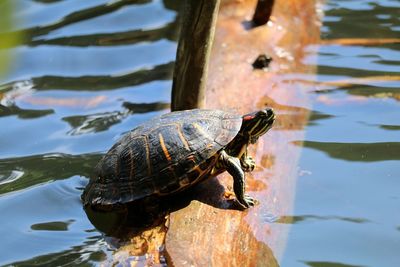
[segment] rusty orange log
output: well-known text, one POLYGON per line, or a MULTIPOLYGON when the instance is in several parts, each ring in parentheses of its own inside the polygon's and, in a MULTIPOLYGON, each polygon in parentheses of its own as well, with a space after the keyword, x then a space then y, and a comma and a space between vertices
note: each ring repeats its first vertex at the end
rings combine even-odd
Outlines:
POLYGON ((225 208, 228 200, 224 191, 232 187, 232 180, 226 173, 199 185, 193 192, 194 198, 188 206, 170 214, 170 223, 166 238, 166 252, 171 266, 277 266, 284 249, 288 233, 288 224, 271 223, 273 219, 292 212, 300 149, 290 144, 294 140, 303 140, 303 126, 307 123, 309 112, 309 102, 306 91, 312 90, 312 85, 289 80, 287 76, 291 74, 308 77, 315 74, 314 65, 303 64, 307 46, 319 42, 319 13, 317 1, 295 0, 276 0, 271 22, 266 25, 251 29, 245 25, 251 20, 256 4, 255 0, 242 1, 222 1, 217 22, 216 32, 210 59, 209 73, 205 95, 205 107, 235 110, 241 114, 270 106, 274 108, 278 114, 275 128, 251 148, 250 154, 257 160, 258 168, 247 176, 247 192, 259 200, 260 204, 253 208, 243 211, 225 208), (272 57, 273 61, 267 70, 253 70, 252 63, 261 54, 266 54, 272 57))
POLYGON ((130 241, 115 252, 112 264, 128 263, 133 266, 143 264, 151 266, 165 262, 170 266, 277 266, 284 251, 290 224, 273 223, 275 219, 292 213, 300 149, 297 142, 293 146, 292 141, 302 140, 310 112, 308 92, 315 89, 315 85, 303 82, 315 74, 315 64, 305 64, 304 58, 311 52, 306 48, 319 42, 320 11, 317 0, 276 0, 271 20, 268 24, 254 28, 249 27, 257 0, 222 0, 217 21, 215 36, 209 60, 208 73, 204 94, 204 107, 232 110, 242 114, 267 107, 275 108, 277 115, 276 124, 272 130, 251 147, 249 152, 255 159, 258 165, 255 170, 247 175, 247 192, 258 200, 259 204, 254 207, 244 211, 232 208, 232 194, 228 193, 232 186, 232 178, 225 173, 201 183, 189 192, 190 199, 173 212, 159 226, 126 236, 130 241), (266 54, 273 59, 267 68, 254 70, 252 64, 260 54, 266 54))

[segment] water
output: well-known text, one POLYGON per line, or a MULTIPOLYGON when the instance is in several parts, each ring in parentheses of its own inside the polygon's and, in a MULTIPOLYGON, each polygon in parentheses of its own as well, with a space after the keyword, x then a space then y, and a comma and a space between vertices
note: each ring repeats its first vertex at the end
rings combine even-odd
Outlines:
MULTIPOLYGON (((14 30, 24 30, 26 38, 23 43, 11 50, 14 57, 12 68, 0 83, 0 212, 1 216, 0 227, 0 265, 95 265, 109 257, 111 249, 103 237, 88 220, 82 208, 79 197, 93 166, 104 152, 125 132, 141 122, 157 114, 168 111, 173 63, 175 57, 178 1, 79 1, 75 0, 53 1, 17 0, 16 15, 19 20, 14 30)), ((400 108, 400 45, 391 43, 345 46, 337 43, 321 45, 318 49, 318 70, 316 90, 310 93, 314 109, 320 115, 308 125, 301 159, 294 213, 286 215, 294 221, 284 256, 279 260, 281 266, 400 266, 400 108)), ((341 38, 375 38, 384 39, 400 37, 399 1, 381 0, 338 1, 334 0, 326 2, 324 20, 321 34, 323 39, 331 40, 341 38)), ((275 224, 291 221, 277 218, 275 224)))
MULTIPOLYGON (((314 110, 327 115, 325 119, 320 119, 307 127, 305 140, 300 165, 302 175, 298 179, 298 185, 293 218, 293 226, 289 236, 288 246, 280 266, 308 266, 312 267, 329 266, 400 266, 400 113, 400 82, 399 78, 400 64, 400 44, 351 45, 329 44, 320 46, 318 54, 318 81, 317 90, 311 94, 314 110), (397 79, 384 81, 378 77, 397 77, 397 79), (341 85, 330 84, 326 81, 340 81, 341 85)), ((325 7, 324 23, 321 34, 323 39, 331 40, 341 38, 400 38, 399 1, 328 1, 325 7)))
POLYGON ((14 58, 11 70, 3 79, 1 88, 0 133, 0 209, 1 219, 0 265, 45 265, 49 266, 85 264, 94 265, 107 259, 110 254, 109 246, 101 235, 88 220, 80 202, 80 195, 93 167, 101 156, 122 134, 141 122, 161 112, 167 112, 170 99, 171 77, 176 47, 177 5, 168 1, 15 1, 18 23, 14 30, 24 30, 26 40, 12 51, 14 58))

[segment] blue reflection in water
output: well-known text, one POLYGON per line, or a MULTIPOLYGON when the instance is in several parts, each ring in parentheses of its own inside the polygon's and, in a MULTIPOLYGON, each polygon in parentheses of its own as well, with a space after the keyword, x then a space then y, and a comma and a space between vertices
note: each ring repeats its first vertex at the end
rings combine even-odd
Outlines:
MULTIPOLYGON (((294 214, 280 218, 277 223, 292 223, 293 227, 289 237, 288 247, 280 265, 288 266, 400 266, 400 235, 398 228, 400 221, 400 84, 399 78, 400 66, 400 44, 396 43, 383 45, 378 43, 366 46, 358 45, 343 46, 339 44, 321 46, 319 50, 318 65, 318 89, 312 93, 313 109, 323 114, 329 115, 314 122, 307 127, 305 140, 300 140, 292 145, 304 145, 300 166, 303 175, 299 177, 294 214)), ((399 1, 329 1, 325 7, 326 17, 322 35, 324 39, 349 38, 371 38, 382 39, 399 37, 400 20, 398 15, 399 1)))
POLYGON ((76 266, 84 264, 96 265, 108 258, 109 248, 103 237, 88 220, 80 200, 81 191, 99 158, 121 135, 142 122, 169 109, 172 70, 176 47, 175 35, 178 3, 145 0, 97 1, 15 1, 18 24, 14 28, 22 31, 25 37, 21 45, 10 49, 15 56, 11 72, 0 83, 0 204, 1 223, 0 264, 57 266, 64 265, 76 266))

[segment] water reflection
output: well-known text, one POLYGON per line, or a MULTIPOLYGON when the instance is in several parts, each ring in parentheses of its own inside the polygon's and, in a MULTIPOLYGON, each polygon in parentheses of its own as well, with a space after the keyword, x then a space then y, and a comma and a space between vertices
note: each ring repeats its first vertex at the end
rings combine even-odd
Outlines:
MULTIPOLYGON (((393 87, 381 86, 365 85, 353 84, 349 84, 341 87, 336 87, 333 89, 321 89, 315 92, 321 94, 335 93, 340 90, 346 92, 351 95, 366 97, 381 98, 391 98, 397 101, 400 101, 400 93, 397 88, 393 87)), ((323 87, 324 86, 335 83, 322 83, 323 87)), ((373 78, 369 81, 372 83, 375 82, 373 78)), ((344 83, 339 81, 338 83, 344 83)), ((388 82, 390 81, 388 78, 388 82)), ((352 81, 355 82, 357 81, 352 81)))
POLYGON ((164 110, 169 108, 169 103, 158 102, 152 103, 136 103, 124 102, 123 106, 125 109, 121 111, 107 112, 94 114, 84 115, 79 115, 64 117, 63 120, 69 123, 72 129, 68 131, 68 134, 73 135, 78 135, 91 133, 105 131, 109 129, 112 126, 121 122, 125 118, 132 114, 146 113, 156 111, 164 110))
POLYGON ((302 222, 315 220, 316 221, 337 220, 346 222, 357 223, 366 223, 370 222, 369 220, 361 218, 356 218, 337 216, 327 216, 307 215, 299 215, 297 216, 282 216, 277 220, 276 221, 277 223, 290 224, 297 224, 302 222))
POLYGON ((73 223, 76 220, 69 220, 64 222, 62 221, 57 221, 41 223, 38 223, 31 225, 31 229, 37 231, 68 231, 68 229, 69 225, 73 223))
POLYGON ((318 261, 304 261, 302 262, 308 266, 313 267, 364 267, 364 265, 354 265, 346 264, 338 262, 334 262, 318 261))
POLYGON ((296 141, 292 143, 300 146, 302 145, 307 148, 315 149, 316 150, 327 153, 331 158, 339 159, 349 161, 370 162, 385 161, 396 160, 400 160, 400 143, 396 142, 367 143, 350 143, 328 142, 306 141, 300 142, 296 141))
MULTIPOLYGON (((47 261, 49 265, 54 261, 56 265, 60 265, 62 261, 70 260, 77 263, 88 261, 88 255, 102 251, 107 253, 104 241, 97 232, 92 231, 92 227, 84 215, 79 199, 80 189, 85 183, 84 179, 74 176, 66 179, 50 182, 44 182, 27 187, 23 190, 0 195, 0 211, 2 215, 4 227, 0 229, 2 240, 1 245, 10 249, 5 253, 0 254, 0 265, 15 263, 16 266, 26 264, 31 267, 35 263, 46 264, 47 261)), ((57 171, 61 172, 62 168, 57 171)))
MULTIPOLYGON (((149 3, 151 0, 123 0, 117 1, 77 11, 70 14, 61 19, 57 22, 44 26, 38 26, 18 31, 18 34, 22 34, 27 41, 29 42, 40 36, 45 35, 53 31, 64 27, 71 24, 90 19, 110 13, 115 11, 126 5, 135 4, 140 4, 149 3)), ((16 32, 12 32, 8 33, 0 33, 0 38, 2 38, 6 35, 12 34, 16 34, 16 32)))
POLYGON ((89 177, 92 172, 93 167, 99 160, 102 154, 90 154, 72 155, 58 153, 60 154, 50 154, 36 155, 24 157, 0 159, 0 181, 8 179, 16 171, 23 173, 19 178, 11 182, 0 185, 0 195, 6 193, 19 190, 50 181, 68 178, 75 175, 89 177))
POLYGON ((399 131, 400 129, 400 125, 379 125, 379 127, 386 130, 395 131, 399 131))
MULTIPOLYGON (((168 95, 173 65, 174 51, 179 15, 174 12, 179 9, 180 1, 170 0, 160 1, 140 0, 102 1, 31 0, 18 2, 23 10, 17 14, 35 14, 21 22, 24 39, 12 52, 27 52, 32 57, 26 58, 23 54, 0 88, 0 122, 3 128, 0 143, 0 210, 2 214, 0 252, 0 265, 31 266, 92 265, 111 264, 110 240, 98 232, 86 218, 79 197, 87 180, 78 176, 89 177, 101 154, 122 132, 127 131, 142 120, 150 118, 153 111, 165 111, 168 107, 168 98, 160 98, 160 94, 168 95), (109 64, 99 65, 95 58, 81 61, 83 68, 67 68, 62 61, 73 55, 87 55, 92 46, 103 59, 118 54, 121 61, 114 59, 114 67, 109 64), (104 96, 102 105, 90 106, 70 105, 41 101, 56 99, 88 101, 88 94, 93 98, 104 96), (127 48, 149 45, 146 49, 147 58, 138 65, 138 59, 127 48), (153 12, 143 13, 145 20, 138 19, 126 10, 134 10, 136 6, 153 12), (117 23, 112 17, 132 17, 132 25, 117 23), (19 81, 27 81, 26 91, 15 91, 19 81), (56 55, 57 63, 52 62, 46 49, 56 55), (163 90, 152 90, 158 86, 163 90)), ((313 97, 325 96, 342 98, 341 108, 322 101, 314 103, 309 125, 282 125, 277 121, 276 130, 308 129, 308 136, 305 147, 328 154, 329 158, 305 149, 302 163, 311 174, 299 179, 299 188, 296 213, 305 215, 280 217, 279 224, 294 223, 286 259, 291 262, 282 266, 359 266, 345 263, 358 263, 362 266, 393 266, 398 257, 398 235, 400 231, 396 193, 398 186, 397 174, 400 147, 395 135, 400 129, 396 119, 399 100, 399 47, 398 42, 400 19, 396 12, 400 6, 398 1, 332 1, 326 3, 322 37, 328 40, 319 51, 318 82, 311 81, 320 90, 309 93, 313 97), (362 105, 348 101, 350 96, 360 97, 362 105), (372 110, 377 115, 372 119, 364 119, 372 110), (332 133, 339 125, 343 131, 332 133), (359 38, 356 43, 350 38, 359 38)), ((286 106, 265 98, 266 106, 276 105, 280 118, 286 116, 299 117, 311 111, 302 107, 286 106)), ((211 181, 203 190, 204 200, 193 194, 188 201, 199 200, 225 209, 231 202, 224 200, 215 204, 205 192, 211 187, 219 192, 220 188, 211 181)), ((270 256, 270 266, 279 266, 271 249, 254 237, 250 237, 260 253, 270 256)), ((250 188, 265 190, 265 184, 255 184, 249 179, 250 188)), ((243 251, 243 258, 258 257, 239 247, 236 251, 243 251)), ((265 212, 264 221, 274 222, 277 218, 265 212)), ((239 233, 233 233, 236 239, 247 238, 239 233)), ((0 33, 1 40, 7 36, 15 33, 0 33)), ((122 255, 120 264, 130 257, 122 255)), ((261 162, 270 162, 271 158, 265 157, 261 162)), ((107 216, 103 223, 113 219, 107 216)))
POLYGON ((400 80, 399 41, 400 18, 397 13, 400 7, 399 1, 387 0, 382 1, 370 0, 350 0, 346 1, 327 1, 324 7, 325 13, 321 30, 322 41, 318 51, 318 76, 315 82, 311 79, 302 82, 315 86, 317 90, 309 93, 313 101, 313 109, 333 117, 308 126, 305 141, 294 142, 298 147, 302 144, 307 148, 302 151, 301 168, 307 170, 308 174, 299 178, 295 214, 306 214, 280 217, 279 223, 292 223, 292 230, 283 262, 285 266, 335 267, 352 266, 398 266, 400 261, 399 255, 398 228, 400 218, 398 214, 399 201, 398 197, 400 148, 399 123, 399 90, 400 80))
POLYGON ((119 32, 117 36, 115 33, 89 34, 82 36, 74 36, 54 38, 50 39, 38 40, 33 40, 26 44, 31 46, 48 45, 76 46, 80 47, 95 46, 112 46, 119 45, 134 44, 142 42, 147 42, 151 41, 154 42, 162 39, 175 40, 176 38, 176 31, 177 27, 176 22, 168 24, 161 28, 145 30, 135 30, 124 32, 119 32))
POLYGON ((134 86, 148 83, 153 81, 166 80, 170 80, 174 64, 172 61, 170 63, 159 65, 149 69, 144 69, 136 71, 135 72, 122 75, 111 75, 89 76, 72 77, 58 76, 44 76, 31 78, 37 90, 90 90, 94 91, 111 90, 123 87, 134 86))
POLYGON ((13 44, 5 46, 16 55, 14 68, 0 84, 0 117, 2 128, 0 171, 0 212, 3 216, 0 247, 8 253, 0 253, 0 265, 26 266, 43 265, 52 266, 113 264, 109 244, 87 219, 80 200, 80 194, 102 153, 119 135, 152 116, 154 112, 162 112, 169 108, 169 93, 175 54, 179 1, 122 0, 118 1, 81 1, 32 0, 16 2, 19 26, 12 32, 1 32, 0 37, 23 35, 18 45, 13 44))
POLYGON ((19 118, 24 119, 30 119, 42 117, 49 115, 54 113, 54 110, 50 109, 37 110, 35 109, 22 109, 15 105, 8 106, 4 106, 0 104, 0 117, 7 116, 11 116, 15 115, 19 118))
POLYGON ((323 37, 328 39, 333 38, 359 37, 363 38, 367 37, 372 38, 374 37, 379 38, 395 38, 399 36, 396 29, 400 23, 399 17, 395 12, 399 7, 398 1, 377 1, 373 0, 361 1, 356 1, 331 1, 327 2, 326 13, 326 17, 324 20, 324 30, 323 37), (330 18, 336 18, 340 19, 338 24, 338 20, 330 20, 330 18))
POLYGON ((106 260, 110 256, 110 252, 106 250, 104 242, 101 236, 94 236, 86 239, 82 244, 83 245, 73 246, 69 249, 54 253, 44 254, 46 255, 39 256, 26 260, 9 263, 10 266, 63 266, 67 262, 72 265, 77 266, 84 264, 97 265, 106 260))

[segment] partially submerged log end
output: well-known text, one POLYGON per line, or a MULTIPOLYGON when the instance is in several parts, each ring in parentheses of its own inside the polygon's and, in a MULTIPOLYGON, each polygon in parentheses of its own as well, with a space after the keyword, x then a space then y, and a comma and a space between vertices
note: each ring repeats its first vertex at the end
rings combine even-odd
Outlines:
POLYGON ((220 2, 220 0, 198 0, 194 1, 185 1, 182 18, 180 39, 179 39, 173 79, 171 109, 174 111, 204 107, 205 95, 205 88, 207 79, 208 63, 213 40, 220 2))
POLYGON ((252 21, 255 26, 260 26, 266 24, 269 20, 272 13, 274 2, 274 0, 258 0, 258 1, 253 17, 252 21))
MULTIPOLYGON (((169 226, 165 237, 165 227, 161 232, 156 228, 144 235, 151 238, 155 232, 159 241, 165 239, 165 258, 170 266, 278 266, 279 259, 283 253, 291 221, 279 224, 274 222, 275 218, 291 214, 294 198, 294 193, 300 148, 290 144, 294 140, 303 140, 303 127, 307 122, 309 111, 305 87, 310 85, 302 82, 300 77, 303 73, 308 80, 315 70, 313 65, 304 64, 305 46, 316 43, 319 36, 319 29, 315 20, 315 1, 303 0, 277 0, 274 9, 276 19, 271 27, 258 27, 249 31, 243 27, 243 22, 251 18, 256 0, 238 1, 224 0, 219 14, 217 30, 210 59, 208 80, 204 79, 208 57, 203 58, 202 71, 195 72, 197 76, 191 76, 189 69, 195 57, 177 57, 176 68, 183 68, 175 72, 172 106, 173 110, 201 107, 225 109, 233 109, 242 114, 269 106, 274 108, 278 114, 276 124, 272 130, 260 139, 256 145, 250 147, 249 154, 254 157, 258 166, 252 173, 247 173, 247 193, 259 200, 259 205, 243 211, 237 209, 224 195, 225 189, 232 190, 232 178, 226 172, 197 186, 190 193, 192 201, 188 205, 171 213, 169 226), (253 69, 252 63, 257 56, 264 53, 273 58, 268 72, 253 69), (297 80, 290 80, 285 74, 296 74, 297 80)), ((185 39, 180 49, 186 53, 196 51, 193 40, 185 44, 185 39)), ((155 249, 148 250, 152 257, 164 257, 156 251, 163 247, 157 240, 155 249)), ((200 57, 204 57, 205 47, 200 47, 200 57)), ((128 254, 137 247, 127 247, 128 254)))
POLYGON ((249 30, 244 28, 242 23, 252 16, 256 0, 240 1, 232 1, 224 0, 221 5, 209 67, 209 74, 205 96, 205 107, 237 111, 241 114, 271 106, 277 111, 277 121, 271 131, 261 138, 256 145, 250 146, 249 153, 255 159, 258 166, 253 172, 247 174, 247 193, 259 200, 259 205, 244 211, 236 210, 229 205, 224 205, 223 194, 219 189, 215 191, 216 185, 222 185, 223 190, 232 190, 232 178, 224 172, 215 179, 199 185, 193 201, 186 207, 170 214, 170 224, 166 239, 166 250, 172 266, 278 266, 278 260, 284 252, 290 222, 283 224, 273 223, 276 218, 292 213, 300 147, 290 145, 291 140, 303 140, 303 127, 307 122, 309 114, 306 85, 299 80, 289 81, 285 74, 296 73, 303 73, 309 78, 315 71, 313 64, 308 65, 304 64, 305 46, 317 43, 316 39, 319 35, 319 28, 315 20, 315 1, 301 0, 277 0, 274 7, 274 23, 269 27, 260 27, 249 30), (253 69, 254 59, 261 54, 265 54, 273 58, 268 71, 253 69))

